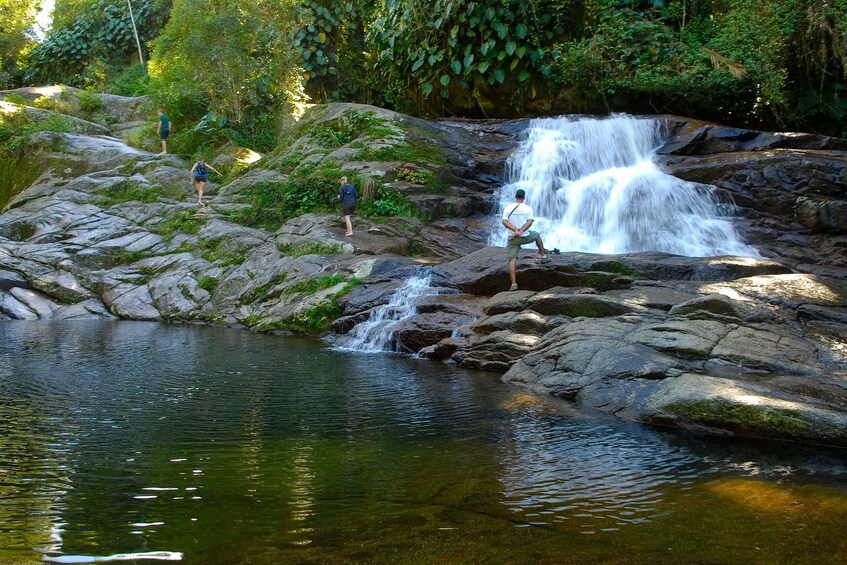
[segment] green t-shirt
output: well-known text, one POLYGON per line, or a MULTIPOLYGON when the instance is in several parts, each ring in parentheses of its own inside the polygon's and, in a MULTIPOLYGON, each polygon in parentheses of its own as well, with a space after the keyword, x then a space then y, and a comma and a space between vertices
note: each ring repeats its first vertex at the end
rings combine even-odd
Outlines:
POLYGON ((161 125, 160 130, 163 131, 169 131, 169 119, 165 114, 161 114, 163 115, 159 116, 159 120, 161 121, 161 125))

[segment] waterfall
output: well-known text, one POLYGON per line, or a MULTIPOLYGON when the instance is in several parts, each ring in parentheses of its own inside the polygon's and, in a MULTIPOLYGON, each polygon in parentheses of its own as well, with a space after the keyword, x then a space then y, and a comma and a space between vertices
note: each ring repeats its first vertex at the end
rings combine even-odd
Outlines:
MULTIPOLYGON (((521 145, 507 162, 507 184, 499 190, 500 213, 513 199, 518 187, 527 191, 526 203, 533 208, 536 217, 533 229, 540 232, 546 248, 607 254, 647 251, 659 251, 688 256, 707 256, 728 255, 758 257, 758 252, 741 241, 730 220, 728 207, 719 203, 712 187, 687 182, 664 173, 652 159, 663 142, 659 121, 617 115, 606 119, 580 119, 556 118, 532 120, 521 145)), ((505 246, 507 233, 501 225, 499 213, 489 241, 491 245, 505 246)))
POLYGON ((430 286, 431 280, 431 268, 427 267, 420 269, 392 294, 388 303, 374 309, 367 320, 356 325, 347 335, 340 338, 338 343, 340 348, 366 352, 376 352, 397 351, 396 344, 393 338, 393 332, 399 323, 417 313, 416 304, 418 300, 423 297, 438 294, 439 290, 430 286))

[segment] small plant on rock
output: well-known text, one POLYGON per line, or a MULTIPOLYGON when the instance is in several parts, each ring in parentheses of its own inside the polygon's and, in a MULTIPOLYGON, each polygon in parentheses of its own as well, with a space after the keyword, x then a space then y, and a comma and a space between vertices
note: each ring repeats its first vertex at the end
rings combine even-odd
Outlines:
POLYGON ((432 184, 435 181, 433 176, 430 172, 416 170, 408 167, 401 167, 396 170, 397 179, 412 184, 420 185, 424 186, 432 184))

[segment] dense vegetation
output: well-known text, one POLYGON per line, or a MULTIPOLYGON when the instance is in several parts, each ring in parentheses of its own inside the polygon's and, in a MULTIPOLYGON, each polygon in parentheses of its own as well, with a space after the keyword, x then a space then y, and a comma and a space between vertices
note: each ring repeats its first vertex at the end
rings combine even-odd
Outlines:
POLYGON ((147 73, 140 64, 125 0, 57 0, 53 30, 38 44, 27 34, 35 8, 34 0, 0 0, 0 82, 3 86, 55 82, 125 94, 148 93, 180 123, 196 123, 211 110, 216 117, 211 126, 186 135, 209 135, 268 150, 291 114, 304 100, 365 102, 423 115, 508 116, 572 112, 607 112, 676 113, 747 126, 798 129, 847 136, 847 0, 498 0, 490 3, 467 0, 301 0, 132 0, 147 73))

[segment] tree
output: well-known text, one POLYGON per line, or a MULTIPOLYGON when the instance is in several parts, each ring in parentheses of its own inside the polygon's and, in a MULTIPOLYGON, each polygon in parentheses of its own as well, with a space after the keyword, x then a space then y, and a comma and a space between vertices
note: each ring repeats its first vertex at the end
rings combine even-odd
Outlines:
POLYGON ((38 0, 0 0, 0 88, 7 88, 14 85, 20 76, 25 55, 35 44, 32 33, 32 28, 38 8, 38 0))
POLYGON ((153 54, 148 66, 152 87, 173 116, 196 121, 205 112, 213 110, 235 128, 255 129, 256 120, 266 122, 277 109, 297 100, 301 94, 301 68, 297 65, 290 38, 294 24, 293 1, 257 0, 242 2, 235 0, 175 0, 169 21, 162 33, 153 43, 153 54))

